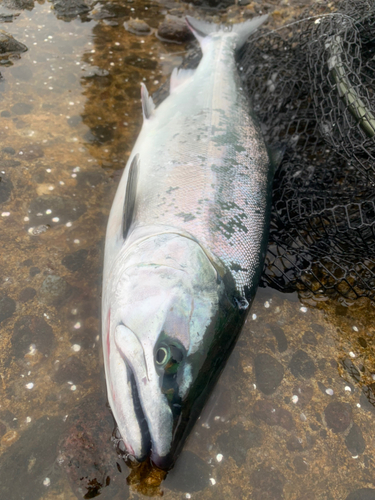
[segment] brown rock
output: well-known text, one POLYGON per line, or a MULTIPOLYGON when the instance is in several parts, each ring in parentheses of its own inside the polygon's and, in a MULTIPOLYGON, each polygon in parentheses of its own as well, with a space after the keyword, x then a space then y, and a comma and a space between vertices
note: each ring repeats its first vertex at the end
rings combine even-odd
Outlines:
POLYGON ((157 36, 161 39, 167 41, 181 43, 188 41, 194 38, 185 21, 186 20, 173 16, 167 15, 164 21, 160 24, 157 32, 157 36))

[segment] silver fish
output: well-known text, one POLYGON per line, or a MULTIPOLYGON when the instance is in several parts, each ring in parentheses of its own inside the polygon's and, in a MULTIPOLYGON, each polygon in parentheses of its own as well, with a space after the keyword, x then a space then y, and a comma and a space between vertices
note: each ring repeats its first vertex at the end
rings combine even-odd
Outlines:
POLYGON ((172 466, 227 360, 244 322, 261 275, 267 243, 273 169, 258 127, 249 113, 249 105, 241 89, 234 56, 250 34, 266 20, 266 15, 227 29, 190 18, 186 20, 201 45, 203 56, 197 70, 173 70, 169 97, 156 109, 143 84, 141 89, 144 123, 120 182, 111 211, 106 235, 102 311, 103 322, 102 329, 104 357, 109 402, 127 450, 132 459, 141 462, 149 456, 156 466, 167 470, 172 466))

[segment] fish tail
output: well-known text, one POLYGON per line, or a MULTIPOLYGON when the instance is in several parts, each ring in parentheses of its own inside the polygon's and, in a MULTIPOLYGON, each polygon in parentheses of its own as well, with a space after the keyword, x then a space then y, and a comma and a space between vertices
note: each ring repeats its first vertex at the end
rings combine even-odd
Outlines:
POLYGON ((190 16, 186 16, 186 21, 190 29, 203 48, 205 38, 214 33, 221 32, 234 32, 238 35, 236 48, 237 50, 241 49, 250 35, 258 29, 267 19, 269 15, 262 15, 241 23, 230 25, 222 25, 204 21, 196 19, 190 16))

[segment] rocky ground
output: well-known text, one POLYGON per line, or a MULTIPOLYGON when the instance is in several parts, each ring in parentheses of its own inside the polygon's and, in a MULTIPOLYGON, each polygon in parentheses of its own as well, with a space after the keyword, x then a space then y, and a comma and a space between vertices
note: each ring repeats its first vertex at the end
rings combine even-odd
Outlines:
MULTIPOLYGON (((227 20, 246 18, 261 12, 271 12, 270 27, 293 20, 309 3, 273 2, 199 6, 176 2, 115 1, 109 2, 4 0, 0 5, 2 79, 0 83, 0 223, 1 229, 0 346, 0 498, 19 500, 93 498, 99 494, 108 499, 142 498, 136 481, 130 489, 126 481, 129 471, 111 441, 114 424, 106 403, 100 351, 100 284, 105 227, 114 191, 142 121, 138 87, 142 80, 154 94, 188 53, 195 59, 199 52, 180 19, 187 13, 227 20)), ((346 306, 328 297, 318 302, 311 296, 284 295, 261 288, 239 342, 209 404, 193 432, 177 464, 161 486, 165 498, 295 500, 323 499, 372 500, 375 496, 373 452, 374 438, 373 373, 374 305, 365 299, 346 306)))

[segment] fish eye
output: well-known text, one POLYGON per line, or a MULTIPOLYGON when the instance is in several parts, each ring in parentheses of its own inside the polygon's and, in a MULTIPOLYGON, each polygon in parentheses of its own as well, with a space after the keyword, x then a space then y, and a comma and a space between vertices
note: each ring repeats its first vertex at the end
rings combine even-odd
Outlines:
POLYGON ((162 365, 165 364, 168 359, 169 355, 168 350, 164 347, 159 347, 156 353, 156 362, 158 365, 162 365))

